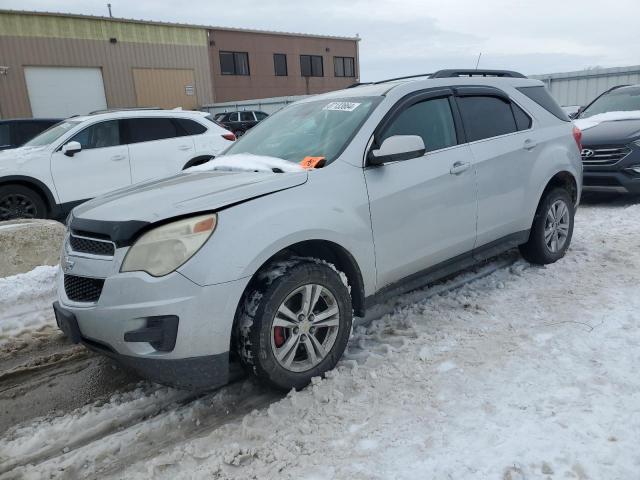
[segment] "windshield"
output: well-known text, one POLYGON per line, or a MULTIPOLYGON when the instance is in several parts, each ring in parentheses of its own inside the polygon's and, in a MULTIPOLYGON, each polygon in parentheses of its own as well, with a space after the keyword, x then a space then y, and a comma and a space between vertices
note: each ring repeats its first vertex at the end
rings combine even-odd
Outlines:
POLYGON ((586 118, 595 115, 615 111, 640 111, 640 87, 622 87, 600 97, 584 110, 579 118, 586 118))
POLYGON ((79 121, 63 121, 51 127, 24 144, 25 147, 45 146, 50 144, 79 124, 79 121))
POLYGON ((327 164, 333 161, 342 151, 347 143, 357 131, 382 97, 356 97, 345 99, 330 99, 294 104, 270 116, 253 128, 248 135, 242 137, 226 151, 225 155, 248 153, 256 155, 275 157, 297 163, 308 157, 324 157, 327 164))

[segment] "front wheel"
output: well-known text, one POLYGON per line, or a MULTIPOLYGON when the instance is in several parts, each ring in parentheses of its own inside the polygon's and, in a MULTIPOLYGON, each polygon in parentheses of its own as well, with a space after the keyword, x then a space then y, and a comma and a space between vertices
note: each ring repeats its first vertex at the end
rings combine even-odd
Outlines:
POLYGON ((0 188, 0 221, 11 220, 25 218, 47 218, 47 208, 45 203, 41 196, 33 190, 25 186, 19 185, 5 185, 0 188))
POLYGON ((528 261, 535 264, 549 264, 555 262, 564 256, 570 244, 573 232, 575 211, 573 203, 567 190, 560 188, 555 188, 546 193, 541 201, 535 216, 528 242, 520 246, 520 250, 524 258, 528 261))
POLYGON ((327 265, 313 260, 287 262, 277 265, 260 276, 256 286, 246 296, 237 321, 238 349, 243 365, 260 379, 280 389, 287 390, 304 388, 315 376, 321 376, 336 365, 345 350, 350 335, 352 320, 352 306, 349 291, 337 272, 327 265))

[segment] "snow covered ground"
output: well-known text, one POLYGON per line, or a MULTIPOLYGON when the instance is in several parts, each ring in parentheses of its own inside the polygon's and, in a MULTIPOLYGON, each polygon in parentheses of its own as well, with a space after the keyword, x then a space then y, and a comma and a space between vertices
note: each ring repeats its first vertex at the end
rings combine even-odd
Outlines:
MULTIPOLYGON (((175 478, 436 479, 623 479, 640 478, 640 380, 636 367, 640 362, 640 203, 588 204, 579 209, 572 246, 566 258, 546 268, 531 266, 511 253, 495 260, 476 272, 467 272, 446 283, 398 298, 391 312, 356 330, 344 359, 332 373, 302 391, 283 396, 244 379, 213 393, 196 395, 142 382, 125 391, 115 391, 108 400, 14 425, 0 437, 0 478, 175 478)), ((14 310, 25 304, 24 297, 15 297, 14 310)))

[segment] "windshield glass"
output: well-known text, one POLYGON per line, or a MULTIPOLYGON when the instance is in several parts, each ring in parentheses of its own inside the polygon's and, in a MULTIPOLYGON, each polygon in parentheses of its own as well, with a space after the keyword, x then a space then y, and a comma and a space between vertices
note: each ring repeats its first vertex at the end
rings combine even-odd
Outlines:
POLYGON ((225 155, 245 153, 275 157, 297 163, 308 157, 324 157, 327 164, 337 157, 382 97, 356 97, 345 99, 330 99, 294 104, 268 117, 252 129, 248 135, 242 137, 226 151, 225 155))
POLYGON ((25 147, 43 146, 48 145, 55 141, 64 134, 69 131, 80 123, 79 121, 63 121, 51 127, 24 144, 25 147))
POLYGON ((583 111, 579 118, 586 118, 595 115, 615 111, 640 111, 640 87, 622 87, 600 97, 592 104, 583 111))

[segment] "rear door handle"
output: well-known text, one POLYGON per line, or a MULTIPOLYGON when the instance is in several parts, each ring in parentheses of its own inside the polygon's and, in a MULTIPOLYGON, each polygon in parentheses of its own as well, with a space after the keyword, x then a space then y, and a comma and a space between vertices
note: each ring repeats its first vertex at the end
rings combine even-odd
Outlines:
POLYGON ((537 144, 534 140, 530 139, 526 139, 524 142, 524 146, 523 147, 524 149, 529 151, 533 149, 537 146, 537 144))
POLYGON ((114 155, 116 156, 112 156, 111 159, 113 161, 120 161, 125 159, 127 157, 124 155, 114 155))
POLYGON ((180 151, 181 150, 184 151, 191 150, 192 147, 187 145, 182 145, 178 147, 180 151))
POLYGON ((454 175, 458 175, 469 169, 470 165, 470 163, 468 162, 464 162, 458 161, 453 164, 453 165, 450 170, 450 173, 454 175))

